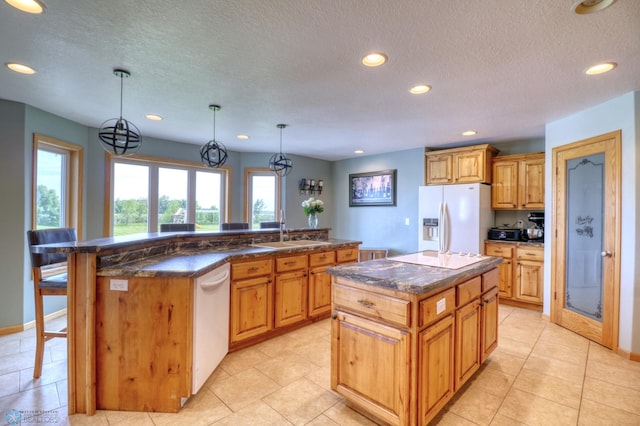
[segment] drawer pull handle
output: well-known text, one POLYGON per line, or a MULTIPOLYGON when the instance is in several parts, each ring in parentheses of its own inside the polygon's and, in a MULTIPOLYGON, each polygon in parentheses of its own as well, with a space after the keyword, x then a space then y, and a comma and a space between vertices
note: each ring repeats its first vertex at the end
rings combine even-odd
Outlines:
POLYGON ((298 262, 294 261, 287 261, 283 263, 288 266, 290 265, 294 265, 298 262))
POLYGON ((530 256, 535 256, 536 254, 534 253, 526 252, 525 255, 530 256))
POLYGON ((357 302, 367 308, 372 308, 376 304, 367 300, 361 299, 357 301, 357 302))
POLYGON ((257 267, 250 267, 248 270, 249 273, 254 273, 258 271, 260 269, 257 267))

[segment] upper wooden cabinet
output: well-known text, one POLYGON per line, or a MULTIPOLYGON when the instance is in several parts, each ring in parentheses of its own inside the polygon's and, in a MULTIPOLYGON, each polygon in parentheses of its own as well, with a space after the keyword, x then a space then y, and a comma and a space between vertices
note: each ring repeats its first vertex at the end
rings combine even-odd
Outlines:
POLYGON ((426 185, 469 183, 475 182, 486 183, 491 183, 491 159, 497 154, 498 150, 492 146, 487 144, 432 151, 425 152, 426 185))
POLYGON ((516 155, 497 157, 493 158, 492 208, 497 209, 520 210, 531 210, 544 209, 544 153, 516 155))

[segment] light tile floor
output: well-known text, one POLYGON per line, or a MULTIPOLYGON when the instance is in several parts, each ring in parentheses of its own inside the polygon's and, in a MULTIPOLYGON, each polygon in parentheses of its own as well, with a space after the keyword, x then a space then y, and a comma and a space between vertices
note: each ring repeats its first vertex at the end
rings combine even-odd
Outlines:
MULTIPOLYGON (((42 378, 32 380, 35 337, 33 330, 0 337, 0 424, 9 424, 10 410, 22 411, 24 425, 48 420, 48 424, 103 425, 373 425, 370 421, 347 407, 341 397, 330 390, 330 323, 326 320, 227 356, 198 393, 190 399, 179 414, 100 411, 94 416, 79 415, 67 416, 66 339, 55 339, 47 343, 42 378), (29 412, 36 414, 37 418, 28 419, 29 412)), ((640 363, 628 361, 606 349, 558 326, 551 324, 537 312, 500 305, 499 346, 482 368, 452 400, 433 423, 445 425, 640 425, 640 363)), ((63 324, 66 318, 51 321, 63 324)))

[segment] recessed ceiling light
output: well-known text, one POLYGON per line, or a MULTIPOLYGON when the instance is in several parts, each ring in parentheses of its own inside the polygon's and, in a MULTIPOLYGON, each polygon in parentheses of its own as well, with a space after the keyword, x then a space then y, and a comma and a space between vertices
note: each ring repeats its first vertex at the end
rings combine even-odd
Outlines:
POLYGON ((422 94, 427 92, 431 90, 431 86, 422 84, 414 86, 410 89, 410 93, 415 94, 422 94))
POLYGON ((363 154, 364 152, 364 150, 360 149, 358 149, 353 152, 356 154, 363 154))
POLYGON ((585 74, 590 75, 595 75, 605 73, 612 70, 616 68, 617 64, 613 62, 604 62, 606 63, 602 63, 592 66, 585 70, 585 74))
POLYGON ((44 4, 37 0, 5 0, 8 4, 22 11, 29 13, 35 14, 39 14, 43 13, 45 9, 44 4))
POLYGON ((578 14, 589 14, 601 11, 615 3, 616 0, 578 0, 572 5, 571 10, 578 14))
POLYGON ((385 63, 387 59, 387 57, 384 53, 375 52, 367 55, 362 59, 362 63, 366 66, 371 67, 376 67, 381 65, 385 63))
POLYGON ((477 134, 477 131, 473 130, 467 130, 462 133, 463 136, 472 136, 477 134))
POLYGON ((155 121, 160 121, 164 118, 158 115, 152 114, 148 114, 145 116, 148 120, 155 121))
POLYGON ((17 63, 6 63, 5 65, 11 70, 18 73, 30 75, 37 73, 34 69, 26 65, 17 63))
POLYGON ((239 134, 235 137, 237 137, 237 139, 242 140, 248 140, 249 138, 249 136, 245 134, 239 134))

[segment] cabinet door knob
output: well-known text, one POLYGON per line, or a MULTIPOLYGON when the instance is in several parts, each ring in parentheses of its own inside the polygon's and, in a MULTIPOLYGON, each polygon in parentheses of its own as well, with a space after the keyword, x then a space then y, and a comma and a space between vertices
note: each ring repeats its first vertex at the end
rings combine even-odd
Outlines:
POLYGON ((613 253, 610 251, 602 251, 601 254, 602 257, 611 257, 613 253))

